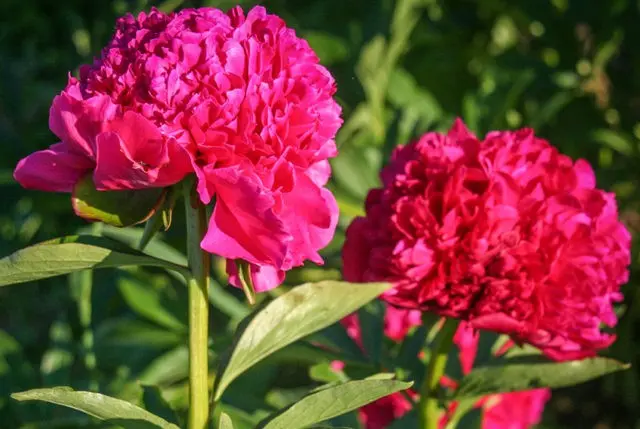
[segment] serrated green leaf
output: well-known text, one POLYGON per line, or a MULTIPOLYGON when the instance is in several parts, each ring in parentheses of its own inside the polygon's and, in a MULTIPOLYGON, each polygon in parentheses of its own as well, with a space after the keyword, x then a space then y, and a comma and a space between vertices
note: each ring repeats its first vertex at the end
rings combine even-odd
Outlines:
POLYGON ((590 358, 578 361, 558 362, 549 361, 540 356, 528 356, 514 357, 499 365, 478 367, 466 376, 462 380, 452 399, 459 400, 479 397, 490 394, 526 390, 545 387, 552 388, 557 388, 575 385, 611 373, 629 368, 629 364, 622 363, 609 358, 600 357, 590 358))
POLYGON ((0 286, 4 286, 62 275, 87 269, 108 268, 137 265, 161 267, 180 272, 186 272, 187 268, 173 263, 146 255, 117 242, 104 237, 86 236, 81 235, 64 237, 48 241, 22 249, 0 260, 0 286))
POLYGON ((12 398, 19 401, 43 401, 63 406, 77 410, 96 418, 128 428, 143 429, 180 429, 176 426, 151 413, 128 402, 100 394, 91 392, 75 391, 68 387, 56 387, 54 388, 37 389, 11 394, 12 398))
POLYGON ((325 281, 317 283, 305 284, 295 288, 274 300, 242 322, 227 360, 222 362, 215 392, 214 400, 218 400, 227 386, 236 378, 246 370, 274 352, 304 337, 329 326, 373 299, 392 286, 387 283, 353 284, 335 281, 325 281))
POLYGON ((118 227, 130 226, 141 223, 150 218, 163 203, 166 196, 165 188, 151 188, 131 190, 103 191, 96 190, 91 173, 77 182, 73 189, 72 204, 77 215, 87 219, 101 222, 118 227))
POLYGON ((375 379, 351 381, 317 391, 303 398, 291 406, 264 420, 257 427, 263 429, 294 429, 307 427, 346 413, 359 408, 380 398, 411 387, 412 383, 393 380, 375 379))

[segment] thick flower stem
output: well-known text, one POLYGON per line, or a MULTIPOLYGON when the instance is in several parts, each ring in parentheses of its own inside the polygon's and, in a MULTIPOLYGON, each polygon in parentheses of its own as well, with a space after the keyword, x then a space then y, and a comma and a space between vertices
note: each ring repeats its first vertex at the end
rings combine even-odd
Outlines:
POLYGON ((420 390, 420 401, 418 407, 419 429, 438 429, 440 416, 438 401, 438 392, 440 380, 444 373, 448 356, 458 324, 456 319, 447 318, 442 327, 435 338, 426 374, 420 390))
POLYGON ((187 279, 189 300, 189 371, 190 401, 188 423, 189 429, 203 429, 207 427, 209 407, 208 388, 208 298, 210 263, 209 255, 201 249, 200 243, 206 231, 207 223, 205 208, 197 198, 192 198, 193 182, 186 179, 184 191, 185 209, 187 229, 187 249, 189 265, 191 276, 187 279))

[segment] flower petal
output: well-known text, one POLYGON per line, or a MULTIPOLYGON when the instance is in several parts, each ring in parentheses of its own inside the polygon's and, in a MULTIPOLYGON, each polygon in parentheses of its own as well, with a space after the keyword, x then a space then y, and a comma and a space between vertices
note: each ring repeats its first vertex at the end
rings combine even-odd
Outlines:
POLYGON ((83 100, 76 83, 72 83, 62 93, 54 98, 50 111, 49 124, 51 131, 65 143, 66 143, 71 151, 84 154, 92 158, 95 154, 95 137, 104 130, 104 125, 115 115, 117 108, 108 96, 102 95, 83 100))
POLYGON ((71 192, 75 183, 93 167, 93 162, 85 156, 69 152, 68 146, 63 143, 58 143, 53 145, 48 149, 33 153, 20 161, 14 172, 14 178, 25 188, 53 192, 71 192))
POLYGON ((295 185, 291 191, 282 195, 284 208, 281 215, 293 239, 289 247, 291 265, 296 266, 302 265, 304 260, 308 259, 322 265, 323 261, 317 251, 325 246, 332 240, 337 223, 339 211, 334 197, 328 190, 319 187, 309 178, 304 174, 298 174, 295 185))
MULTIPOLYGON (((275 267, 267 265, 260 265, 250 264, 250 268, 253 285, 255 292, 262 292, 270 290, 280 285, 284 280, 285 276, 285 272, 281 270, 277 270, 275 267)), ((229 276, 229 283, 234 286, 240 288, 241 284, 238 275, 237 266, 233 260, 227 260, 226 269, 227 273, 229 276)))
POLYGON ((212 167, 204 169, 204 174, 215 190, 216 202, 207 233, 201 244, 202 248, 211 253, 230 259, 242 259, 253 264, 270 265, 278 269, 282 267, 291 237, 281 219, 277 217, 273 210, 274 202, 273 197, 264 188, 258 177, 254 174, 241 171, 239 167, 220 168, 216 169, 212 167))

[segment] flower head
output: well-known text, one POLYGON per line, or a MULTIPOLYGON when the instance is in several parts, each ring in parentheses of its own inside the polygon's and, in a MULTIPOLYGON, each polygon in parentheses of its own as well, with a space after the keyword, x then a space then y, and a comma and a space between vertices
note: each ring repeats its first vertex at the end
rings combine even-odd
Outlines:
POLYGON ((337 155, 334 137, 341 123, 339 107, 333 98, 336 83, 306 42, 276 16, 267 14, 263 7, 255 7, 246 14, 238 6, 227 13, 211 8, 187 9, 167 15, 157 10, 119 18, 113 38, 93 64, 81 67, 79 78, 70 78, 66 89, 53 100, 49 127, 62 141, 21 161, 16 168, 15 177, 25 187, 51 191, 70 191, 80 178, 90 173, 98 190, 137 189, 173 185, 189 173, 197 174, 199 196, 206 205, 215 199, 215 207, 202 248, 228 259, 232 282, 236 282, 234 258, 251 262, 254 284, 259 292, 281 283, 284 272, 308 259, 322 264, 318 251, 331 240, 337 221, 337 204, 325 186, 330 174, 328 158, 337 155))
POLYGON ((628 278, 630 235, 618 219, 614 195, 595 188, 595 175, 586 160, 573 161, 528 129, 512 132, 490 132, 483 141, 470 133, 458 120, 448 134, 428 133, 415 142, 396 150, 389 165, 381 173, 383 188, 370 191, 366 203, 366 217, 356 219, 348 229, 343 253, 345 277, 351 281, 392 281, 395 285, 383 298, 396 306, 427 311, 468 321, 473 328, 486 329, 508 334, 516 341, 530 343, 554 359, 572 359, 590 355, 611 344, 615 337, 600 330, 601 323, 613 326, 617 321, 611 304, 622 299, 619 288, 628 278))

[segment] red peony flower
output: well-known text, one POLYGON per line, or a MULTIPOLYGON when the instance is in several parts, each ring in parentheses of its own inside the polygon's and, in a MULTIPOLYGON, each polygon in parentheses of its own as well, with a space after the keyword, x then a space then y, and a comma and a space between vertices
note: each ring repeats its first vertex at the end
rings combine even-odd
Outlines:
POLYGON ((595 176, 585 160, 573 161, 528 129, 512 132, 490 132, 483 141, 478 139, 458 120, 448 134, 428 133, 417 141, 396 150, 389 165, 381 173, 383 188, 370 191, 366 203, 366 217, 357 219, 349 226, 343 253, 345 277, 350 281, 391 281, 396 285, 383 298, 396 306, 427 311, 468 321, 472 327, 508 334, 516 341, 529 343, 541 349, 549 357, 560 360, 589 356, 610 345, 616 337, 600 330, 601 323, 614 327, 617 320, 611 304, 622 299, 619 288, 628 278, 630 235, 618 219, 614 195, 595 188, 595 176))
POLYGON ((113 39, 93 64, 81 67, 79 79, 71 78, 67 87, 53 102, 49 125, 61 142, 21 160, 14 175, 23 186, 48 191, 69 192, 80 178, 90 173, 98 190, 134 189, 171 186, 190 172, 196 172, 200 197, 206 205, 215 197, 215 207, 202 248, 228 259, 232 282, 237 283, 233 258, 251 262, 255 286, 258 292, 280 284, 285 271, 308 260, 323 263, 317 251, 331 241, 339 215, 334 197, 325 187, 330 174, 328 159, 338 153, 333 139, 341 123, 339 107, 333 98, 336 83, 306 42, 295 35, 278 16, 268 15, 263 7, 254 7, 246 16, 238 6, 226 14, 214 8, 188 9, 168 15, 156 10, 118 19, 113 39))
MULTIPOLYGON (((541 389, 490 395, 479 400, 475 406, 481 409, 481 429, 527 429, 539 423, 546 403, 551 397, 550 389, 541 389)), ((402 393, 395 393, 362 407, 359 411, 359 417, 366 429, 384 429, 403 416, 412 409, 412 402, 402 393)), ((385 316, 385 335, 398 342, 402 341, 410 329, 421 324, 420 311, 398 309, 387 305, 385 316), (401 330, 404 335, 397 335, 401 330), (397 330, 391 327, 402 327, 397 330)), ((458 328, 454 337, 462 372, 465 376, 471 371, 476 357, 479 340, 478 332, 463 322, 458 328)), ((345 327, 349 336, 361 346, 361 334, 357 314, 351 314, 341 322, 345 327)), ((440 427, 445 428, 449 418, 456 408, 458 403, 452 402, 440 422, 440 427)), ((456 389, 457 381, 444 376, 440 382, 443 387, 456 389)), ((419 394, 412 390, 405 391, 416 402, 419 394)), ((335 370, 342 370, 341 366, 333 364, 335 370)))

